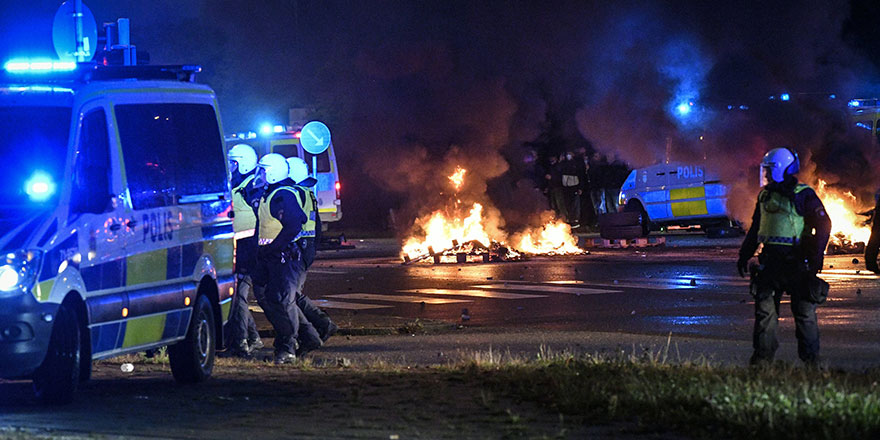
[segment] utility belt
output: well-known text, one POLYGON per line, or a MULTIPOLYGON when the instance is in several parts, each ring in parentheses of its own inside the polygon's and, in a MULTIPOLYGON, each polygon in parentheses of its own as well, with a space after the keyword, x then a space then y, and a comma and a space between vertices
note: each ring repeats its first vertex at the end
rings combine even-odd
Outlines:
POLYGON ((781 287, 774 278, 781 276, 788 278, 788 283, 804 283, 793 292, 788 293, 793 294, 806 295, 805 300, 817 305, 826 302, 829 293, 830 285, 808 269, 806 262, 787 266, 784 270, 792 271, 784 275, 772 272, 777 272, 781 269, 778 267, 770 271, 765 264, 754 264, 749 265, 750 281, 750 294, 757 301, 765 299, 768 295, 772 295, 775 290, 781 287))

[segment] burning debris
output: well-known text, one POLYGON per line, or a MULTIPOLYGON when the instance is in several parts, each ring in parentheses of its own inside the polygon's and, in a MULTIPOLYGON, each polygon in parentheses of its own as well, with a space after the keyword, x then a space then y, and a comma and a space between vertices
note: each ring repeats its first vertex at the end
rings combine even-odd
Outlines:
POLYGON ((444 210, 437 210, 427 216, 417 219, 415 223, 416 231, 404 243, 401 255, 406 265, 432 258, 434 263, 458 263, 478 261, 487 262, 520 260, 529 255, 550 255, 581 254, 585 252, 577 246, 577 237, 572 235, 570 226, 561 220, 549 219, 542 227, 530 228, 520 233, 513 235, 515 246, 507 245, 507 234, 497 226, 501 220, 489 220, 481 203, 474 202, 468 210, 459 198, 457 192, 464 182, 464 177, 467 171, 460 167, 456 167, 455 173, 448 177, 456 192, 452 206, 444 210))
POLYGON ((822 200, 832 223, 832 231, 828 247, 826 251, 829 254, 840 254, 863 253, 871 232, 870 227, 865 224, 866 219, 859 214, 857 198, 849 191, 836 191, 829 188, 825 180, 819 179, 816 188, 816 193, 822 200))

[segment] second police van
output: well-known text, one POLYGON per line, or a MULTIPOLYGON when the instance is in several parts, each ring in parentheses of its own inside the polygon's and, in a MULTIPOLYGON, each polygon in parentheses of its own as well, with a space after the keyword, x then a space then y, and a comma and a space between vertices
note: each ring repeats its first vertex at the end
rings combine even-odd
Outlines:
POLYGON ((727 208, 728 187, 714 174, 706 171, 702 165, 672 162, 633 170, 622 185, 619 195, 619 210, 626 212, 639 213, 637 228, 640 235, 647 235, 650 230, 662 227, 699 225, 711 235, 724 233, 734 226, 727 208))
MULTIPOLYGON (((198 66, 138 66, 132 48, 117 46, 103 54, 105 62, 14 60, 5 63, 0 93, 0 148, 3 200, 0 209, 0 378, 31 378, 36 395, 45 402, 63 402, 71 399, 78 383, 90 378, 91 361, 166 346, 174 379, 194 383, 211 376, 215 350, 223 345, 222 325, 227 319, 233 293, 233 247, 227 162, 216 96, 209 87, 192 82, 198 66), (123 65, 113 65, 113 59, 124 59, 123 65)), ((119 35, 127 28, 127 21, 119 20, 119 35)))

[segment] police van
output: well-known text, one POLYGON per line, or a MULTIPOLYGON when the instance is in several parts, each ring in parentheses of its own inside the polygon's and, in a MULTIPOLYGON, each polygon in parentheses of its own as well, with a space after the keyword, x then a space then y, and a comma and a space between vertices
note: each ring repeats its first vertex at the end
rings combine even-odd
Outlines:
POLYGON ((314 155, 304 150, 300 140, 302 131, 296 130, 290 130, 282 126, 262 127, 259 134, 254 132, 246 133, 239 133, 226 138, 227 148, 243 143, 252 146, 259 156, 270 153, 278 153, 286 157, 298 157, 303 159, 309 168, 309 173, 313 175, 313 164, 317 165, 315 193, 318 202, 318 208, 323 230, 326 230, 329 224, 341 220, 342 216, 340 193, 341 189, 338 167, 332 142, 324 152, 314 155))
MULTIPOLYGON (((199 382, 212 375, 215 350, 223 345, 222 325, 227 319, 233 293, 233 250, 229 177, 216 96, 209 87, 192 82, 198 66, 111 65, 117 49, 100 62, 17 60, 5 62, 0 89, 0 149, 3 195, 0 210, 0 378, 31 378, 37 398, 50 402, 69 401, 79 382, 89 379, 92 361, 166 346, 174 379, 183 382, 199 382)), ((132 53, 122 55, 133 62, 132 53)))
POLYGON ((714 174, 706 171, 702 165, 682 163, 665 163, 634 170, 628 176, 621 188, 618 201, 620 210, 629 213, 638 213, 636 225, 629 225, 638 229, 639 235, 647 235, 651 229, 672 226, 690 226, 699 225, 713 235, 732 226, 731 217, 727 209, 728 187, 714 174))

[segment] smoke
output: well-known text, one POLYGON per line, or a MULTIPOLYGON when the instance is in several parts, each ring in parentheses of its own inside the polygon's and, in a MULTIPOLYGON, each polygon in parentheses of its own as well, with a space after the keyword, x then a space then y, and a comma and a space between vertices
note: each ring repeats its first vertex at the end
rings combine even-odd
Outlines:
POLYGON ((865 205, 878 185, 878 152, 869 139, 852 131, 846 118, 846 101, 858 91, 871 90, 872 68, 842 40, 842 29, 849 12, 847 2, 811 2, 807 5, 713 5, 714 13, 699 5, 680 11, 650 9, 635 13, 623 11, 596 35, 597 44, 586 49, 597 62, 590 67, 585 105, 577 113, 578 127, 600 152, 623 160, 637 168, 666 160, 702 163, 730 186, 728 207, 736 218, 749 223, 758 189, 758 166, 765 151, 778 146, 791 146, 800 153, 804 170, 799 177, 809 185, 821 178, 829 182, 829 186, 853 191, 865 205))

